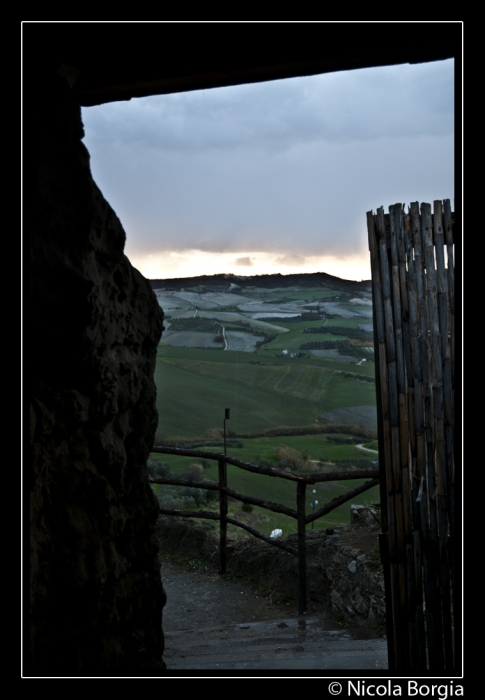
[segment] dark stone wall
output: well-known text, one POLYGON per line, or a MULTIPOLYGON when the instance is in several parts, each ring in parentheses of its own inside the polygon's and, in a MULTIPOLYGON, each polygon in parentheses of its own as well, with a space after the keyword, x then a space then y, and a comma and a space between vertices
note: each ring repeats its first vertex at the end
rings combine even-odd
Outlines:
POLYGON ((70 86, 50 67, 33 62, 25 67, 24 137, 24 230, 30 242, 30 326, 25 348, 29 363, 31 463, 25 468, 30 495, 30 651, 24 658, 26 674, 73 675, 144 674, 163 670, 162 608, 165 600, 157 557, 158 547, 154 532, 159 507, 148 483, 146 463, 156 430, 155 386, 153 378, 156 350, 162 330, 162 313, 148 282, 130 263, 123 253, 125 234, 119 220, 91 178, 88 152, 82 143, 83 131, 79 107, 72 100, 70 86))

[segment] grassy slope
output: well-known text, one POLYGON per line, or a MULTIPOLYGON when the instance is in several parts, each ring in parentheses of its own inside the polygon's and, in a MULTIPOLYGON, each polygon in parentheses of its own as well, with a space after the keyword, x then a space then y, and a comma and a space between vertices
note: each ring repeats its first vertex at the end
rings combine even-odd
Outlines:
POLYGON ((324 409, 321 400, 329 373, 310 366, 297 367, 297 372, 291 372, 289 366, 256 365, 205 360, 201 361, 164 357, 157 362, 156 381, 161 390, 158 403, 159 415, 159 432, 169 436, 187 435, 192 436, 204 434, 207 429, 221 426, 225 407, 231 407, 231 428, 238 432, 261 432, 266 428, 281 424, 300 425, 313 422, 324 409))
POLYGON ((172 349, 162 347, 158 357, 155 378, 159 391, 157 402, 159 417, 158 435, 168 437, 204 435, 207 429, 221 426, 226 406, 231 408, 231 429, 237 432, 260 433, 266 428, 282 425, 303 425, 312 423, 325 411, 352 405, 369 405, 375 403, 375 385, 344 377, 317 360, 309 361, 298 359, 279 360, 267 356, 265 364, 250 364, 259 360, 259 355, 208 350, 204 352, 178 348, 172 349))

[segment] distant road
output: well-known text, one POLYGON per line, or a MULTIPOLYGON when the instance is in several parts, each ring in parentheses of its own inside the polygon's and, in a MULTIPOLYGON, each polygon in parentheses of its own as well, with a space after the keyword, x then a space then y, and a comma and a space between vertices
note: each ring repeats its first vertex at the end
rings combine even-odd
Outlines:
POLYGON ((228 349, 228 345, 227 340, 225 334, 225 330, 224 326, 220 323, 216 321, 214 322, 221 326, 222 330, 222 333, 225 345, 224 350, 226 350, 228 349))
POLYGON ((363 450, 377 454, 379 453, 377 452, 379 451, 364 447, 364 445, 362 444, 357 444, 356 447, 363 450))

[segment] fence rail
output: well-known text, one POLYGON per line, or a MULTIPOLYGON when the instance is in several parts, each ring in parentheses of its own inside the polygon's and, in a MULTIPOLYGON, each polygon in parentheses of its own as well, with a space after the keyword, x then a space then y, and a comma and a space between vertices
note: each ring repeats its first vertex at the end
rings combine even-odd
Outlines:
POLYGON ((307 524, 316 520, 379 483, 379 469, 330 472, 325 474, 297 475, 285 471, 244 462, 224 454, 205 451, 155 446, 150 450, 155 453, 168 454, 215 460, 218 464, 219 482, 215 483, 163 477, 149 477, 150 483, 181 486, 211 490, 217 490, 219 494, 219 514, 209 511, 193 511, 160 508, 160 513, 174 516, 218 520, 220 524, 220 534, 219 549, 220 563, 219 570, 222 575, 226 572, 227 544, 227 524, 232 524, 245 530, 254 536, 272 545, 298 556, 298 602, 299 614, 304 614, 307 608, 306 563, 306 545, 305 536, 307 524), (297 506, 296 510, 286 506, 239 493, 227 486, 227 464, 258 474, 295 481, 297 488, 296 500, 297 506), (266 536, 245 524, 228 516, 227 501, 228 496, 242 502, 283 514, 297 520, 297 549, 277 540, 266 536), (371 480, 334 499, 310 515, 306 515, 306 486, 319 482, 358 479, 370 478, 371 480))

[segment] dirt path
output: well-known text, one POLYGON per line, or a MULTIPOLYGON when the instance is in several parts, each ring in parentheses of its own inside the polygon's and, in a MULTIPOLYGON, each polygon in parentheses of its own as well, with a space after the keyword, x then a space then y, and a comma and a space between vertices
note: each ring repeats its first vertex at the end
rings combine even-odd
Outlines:
POLYGON ((224 350, 227 350, 228 348, 228 344, 225 332, 225 327, 220 323, 216 321, 214 322, 221 326, 222 332, 223 337, 225 345, 224 350))
MULTIPOLYGON (((297 597, 282 596, 281 586, 267 585, 263 594, 256 583, 250 584, 250 567, 230 567, 228 573, 222 576, 218 573, 217 545, 214 549, 213 532, 205 524, 183 523, 167 519, 167 523, 160 523, 161 543, 173 545, 173 551, 161 548, 159 555, 161 564, 161 576, 167 596, 167 602, 163 612, 163 629, 168 633, 184 630, 298 617, 297 597)), ((369 554, 376 550, 377 537, 376 528, 369 526, 355 526, 343 531, 339 536, 341 543, 369 554)), ((316 601, 312 598, 308 605, 307 615, 320 618, 326 630, 342 630, 342 625, 328 611, 329 600, 316 601)))
POLYGON ((378 454, 378 451, 373 449, 367 448, 362 444, 357 444, 356 446, 357 448, 365 451, 370 452, 377 454, 378 454))
POLYGON ((167 596, 167 602, 163 612, 163 627, 165 632, 227 624, 277 619, 296 616, 298 612, 296 603, 282 604, 272 603, 270 599, 259 596, 255 590, 229 574, 221 577, 214 566, 206 565, 194 560, 194 569, 188 569, 164 557, 161 564, 161 572, 163 583, 167 596))

